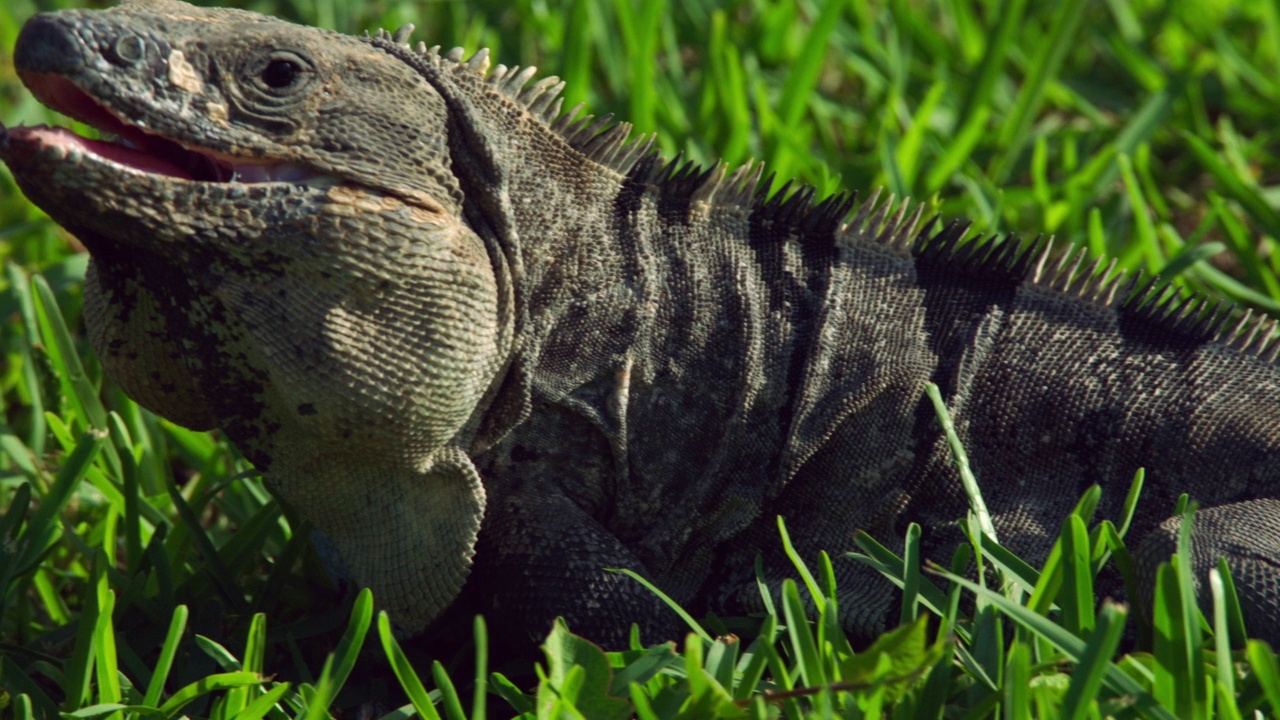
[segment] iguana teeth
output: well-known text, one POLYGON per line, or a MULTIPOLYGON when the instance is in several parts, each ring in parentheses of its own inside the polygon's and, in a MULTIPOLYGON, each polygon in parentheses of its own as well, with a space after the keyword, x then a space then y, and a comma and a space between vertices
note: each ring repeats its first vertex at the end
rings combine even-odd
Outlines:
POLYGON ((299 183, 312 181, 325 176, 310 169, 291 163, 232 163, 218 163, 229 169, 229 176, 226 180, 232 182, 252 183, 271 182, 282 182, 299 183))

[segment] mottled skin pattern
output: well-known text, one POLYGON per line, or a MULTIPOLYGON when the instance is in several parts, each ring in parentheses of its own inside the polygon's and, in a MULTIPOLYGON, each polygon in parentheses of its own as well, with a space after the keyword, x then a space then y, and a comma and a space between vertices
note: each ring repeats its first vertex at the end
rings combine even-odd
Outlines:
MULTIPOLYGON (((1108 277, 1094 265, 1051 262, 1047 246, 961 242, 962 228, 916 230, 918 216, 840 197, 815 205, 810 190, 765 199, 758 166, 729 173, 663 162, 626 131, 561 116, 554 78, 530 84, 531 74, 410 48, 397 37, 352 38, 238 11, 200 9, 169 0, 139 0, 108 11, 69 11, 33 17, 18 40, 14 62, 31 91, 54 108, 119 135, 128 145, 80 140, 64 130, 11 128, 0 151, 26 194, 83 241, 93 255, 85 316, 105 368, 144 406, 192 428, 222 427, 251 458, 292 513, 316 524, 336 572, 370 588, 407 632, 423 631, 451 605, 486 611, 504 630, 539 637, 558 614, 584 635, 618 646, 635 620, 649 641, 676 636, 677 619, 637 583, 603 568, 633 567, 690 609, 740 613, 759 607, 752 562, 761 554, 772 585, 789 572, 774 523, 783 514, 803 555, 848 550, 856 528, 892 543, 910 521, 922 523, 928 556, 946 562, 969 509, 923 388, 941 386, 1004 543, 1032 561, 1045 556, 1062 520, 1088 485, 1103 485, 1101 517, 1115 517, 1135 470, 1145 466, 1149 482, 1131 536, 1153 535, 1143 554, 1160 555, 1173 525, 1156 532, 1183 491, 1209 509, 1197 547, 1201 571, 1222 553, 1234 564, 1255 633, 1280 628, 1280 380, 1269 323, 1232 321, 1204 305, 1162 306, 1161 289, 1108 277)), ((842 556, 835 560, 846 627, 864 638, 884 628, 896 606, 891 584, 842 556)))

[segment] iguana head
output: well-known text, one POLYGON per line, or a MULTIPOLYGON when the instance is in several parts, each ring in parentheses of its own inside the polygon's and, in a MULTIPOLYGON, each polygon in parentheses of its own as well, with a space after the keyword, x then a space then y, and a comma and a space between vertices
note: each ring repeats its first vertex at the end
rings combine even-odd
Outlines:
POLYGON ((23 81, 45 105, 119 138, 116 142, 64 141, 136 170, 184 180, 228 184, 279 182, 325 185, 344 180, 434 211, 456 213, 462 194, 448 168, 445 104, 417 72, 359 39, 236 10, 200 8, 166 0, 136 0, 107 11, 76 11, 42 14, 29 20, 15 46, 15 66, 23 81))
POLYGON ((86 322, 108 373, 145 406, 184 425, 223 428, 268 476, 279 496, 333 540, 348 573, 374 591, 408 629, 418 629, 452 599, 462 581, 483 510, 483 489, 462 451, 506 364, 511 323, 501 289, 504 263, 462 217, 463 195, 451 171, 447 104, 420 73, 369 42, 234 10, 198 8, 169 0, 135 0, 112 10, 51 12, 31 18, 16 43, 15 67, 31 91, 48 106, 104 132, 104 140, 89 140, 61 128, 15 127, 0 137, 0 154, 29 198, 84 242, 93 258, 86 294, 86 322))

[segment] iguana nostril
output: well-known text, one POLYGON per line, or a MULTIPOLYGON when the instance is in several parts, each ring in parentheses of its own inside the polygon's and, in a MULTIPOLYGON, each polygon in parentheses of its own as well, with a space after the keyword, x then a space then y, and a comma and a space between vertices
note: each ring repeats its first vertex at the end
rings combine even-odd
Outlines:
POLYGON ((63 20, 42 13, 34 17, 25 24, 16 41, 14 52, 14 66, 19 70, 33 69, 64 75, 71 75, 83 68, 84 62, 82 50, 63 20))
POLYGON ((130 33, 121 36, 113 45, 113 54, 122 64, 129 65, 137 64, 145 59, 147 54, 147 45, 141 37, 130 33))

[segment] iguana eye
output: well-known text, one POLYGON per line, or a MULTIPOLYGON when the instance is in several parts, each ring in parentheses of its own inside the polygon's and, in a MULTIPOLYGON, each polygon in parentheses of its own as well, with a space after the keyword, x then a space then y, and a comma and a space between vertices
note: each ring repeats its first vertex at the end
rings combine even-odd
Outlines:
POLYGON ((275 59, 270 62, 261 73, 262 80, 270 87, 280 89, 287 87, 295 83, 302 73, 302 68, 295 61, 284 59, 275 59))
POLYGON ((262 89, 274 95, 293 92, 306 85, 312 74, 312 64, 296 53, 284 51, 273 51, 262 56, 249 68, 254 78, 262 89))

